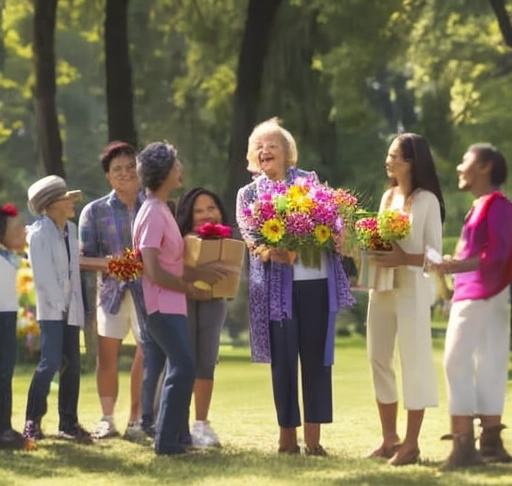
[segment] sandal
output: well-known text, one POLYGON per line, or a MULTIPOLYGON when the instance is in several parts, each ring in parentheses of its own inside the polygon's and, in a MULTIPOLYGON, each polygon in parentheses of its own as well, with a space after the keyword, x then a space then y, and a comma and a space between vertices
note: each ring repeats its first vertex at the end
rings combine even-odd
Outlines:
POLYGON ((400 448, 402 444, 398 442, 387 447, 385 444, 383 444, 368 455, 367 458, 383 458, 390 459, 397 453, 400 448))
POLYGON ((411 449, 407 452, 403 452, 402 453, 403 449, 399 449, 393 456, 393 457, 388 460, 388 464, 394 466, 398 466, 409 465, 418 463, 420 454, 420 450, 417 448, 414 449, 411 449))

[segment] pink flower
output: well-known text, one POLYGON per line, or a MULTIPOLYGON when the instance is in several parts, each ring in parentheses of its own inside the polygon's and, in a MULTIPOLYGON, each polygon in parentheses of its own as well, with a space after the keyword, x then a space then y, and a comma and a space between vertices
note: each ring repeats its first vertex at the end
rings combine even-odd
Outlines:
POLYGON ((227 238, 231 237, 232 231, 231 227, 219 224, 215 224, 209 222, 205 223, 197 229, 197 233, 204 239, 227 238))
POLYGON ((309 216, 305 214, 301 213, 290 213, 287 217, 285 222, 286 232, 293 236, 305 236, 312 233, 314 229, 315 225, 309 216))
POLYGON ((263 201, 260 206, 259 209, 259 217, 265 221, 274 218, 276 215, 276 210, 272 201, 263 201))

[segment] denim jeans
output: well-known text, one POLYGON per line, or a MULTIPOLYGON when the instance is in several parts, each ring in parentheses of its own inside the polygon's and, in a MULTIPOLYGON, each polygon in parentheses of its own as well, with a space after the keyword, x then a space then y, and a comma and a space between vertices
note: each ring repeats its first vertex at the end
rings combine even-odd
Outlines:
POLYGON ((16 358, 16 330, 17 312, 0 312, 0 433, 12 428, 11 424, 12 406, 12 380, 16 358))
POLYGON ((29 390, 26 412, 26 420, 39 420, 47 413, 47 398, 49 393, 51 382, 56 372, 60 371, 58 402, 59 419, 59 430, 65 430, 78 422, 77 411, 80 382, 80 366, 79 327, 67 325, 65 321, 44 321, 38 321, 41 329, 41 357, 33 377, 29 390))
POLYGON ((183 315, 156 312, 148 316, 148 331, 167 358, 165 375, 156 429, 155 444, 155 450, 157 454, 178 454, 184 452, 184 445, 187 440, 185 435, 188 428, 189 410, 195 375, 195 367, 188 334, 187 318, 183 315))
MULTIPOLYGON (((142 413, 142 428, 147 429, 154 425, 154 415, 155 397, 160 376, 164 368, 166 356, 162 349, 147 331, 141 341, 141 345, 143 353, 143 370, 142 393, 141 403, 142 413)), ((160 397, 158 397, 158 403, 160 403, 160 397)))

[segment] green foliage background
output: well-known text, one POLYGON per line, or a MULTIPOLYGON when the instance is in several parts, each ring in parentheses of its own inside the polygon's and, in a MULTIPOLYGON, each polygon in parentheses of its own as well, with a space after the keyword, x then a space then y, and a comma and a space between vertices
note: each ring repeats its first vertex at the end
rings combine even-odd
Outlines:
MULTIPOLYGON (((470 143, 487 140, 497 145, 510 159, 512 152, 510 100, 512 96, 512 50, 505 45, 488 2, 453 0, 345 0, 341 2, 286 0, 279 9, 264 70, 263 96, 258 119, 278 115, 298 140, 301 167, 313 168, 330 183, 356 189, 371 210, 376 208, 386 182, 383 164, 390 136, 400 130, 417 131, 428 137, 434 150, 447 203, 448 217, 445 230, 447 236, 456 236, 469 203, 468 197, 456 191, 455 166, 470 143)), ((166 139, 177 145, 187 170, 186 186, 204 185, 221 193, 225 190, 233 96, 236 86, 236 66, 248 5, 248 0, 131 0, 129 14, 130 46, 134 79, 136 125, 141 146, 154 139, 166 139)), ((103 39, 104 2, 99 0, 59 0, 56 43, 58 94, 57 99, 69 185, 84 189, 87 202, 108 190, 97 156, 107 141, 103 39)), ((0 1, 2 37, 0 51, 0 197, 25 205, 26 187, 41 174, 36 161, 32 99, 33 74, 31 56, 33 6, 30 0, 0 1)))

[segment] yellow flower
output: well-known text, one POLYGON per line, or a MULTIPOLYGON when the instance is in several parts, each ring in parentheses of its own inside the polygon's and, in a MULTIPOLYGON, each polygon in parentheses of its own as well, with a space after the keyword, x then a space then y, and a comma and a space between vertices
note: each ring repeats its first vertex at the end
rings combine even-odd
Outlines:
POLYGON ((309 214, 311 210, 315 203, 308 195, 308 191, 306 188, 299 186, 292 186, 287 190, 287 195, 289 202, 289 206, 292 211, 296 211, 304 213, 309 214))
POLYGON ((283 222, 279 219, 275 218, 271 218, 264 223, 261 230, 262 235, 269 241, 273 243, 277 243, 281 240, 285 233, 285 228, 283 222))
POLYGON ((304 187, 296 185, 294 185, 288 188, 287 195, 290 199, 301 197, 305 197, 309 191, 304 187))
POLYGON ((329 227, 325 225, 319 225, 315 227, 314 233, 317 241, 321 244, 323 244, 328 241, 328 240, 331 236, 331 231, 329 227))
POLYGON ((32 271, 30 268, 22 268, 24 267, 18 269, 17 274, 17 287, 18 295, 29 294, 34 291, 34 285, 32 271))

